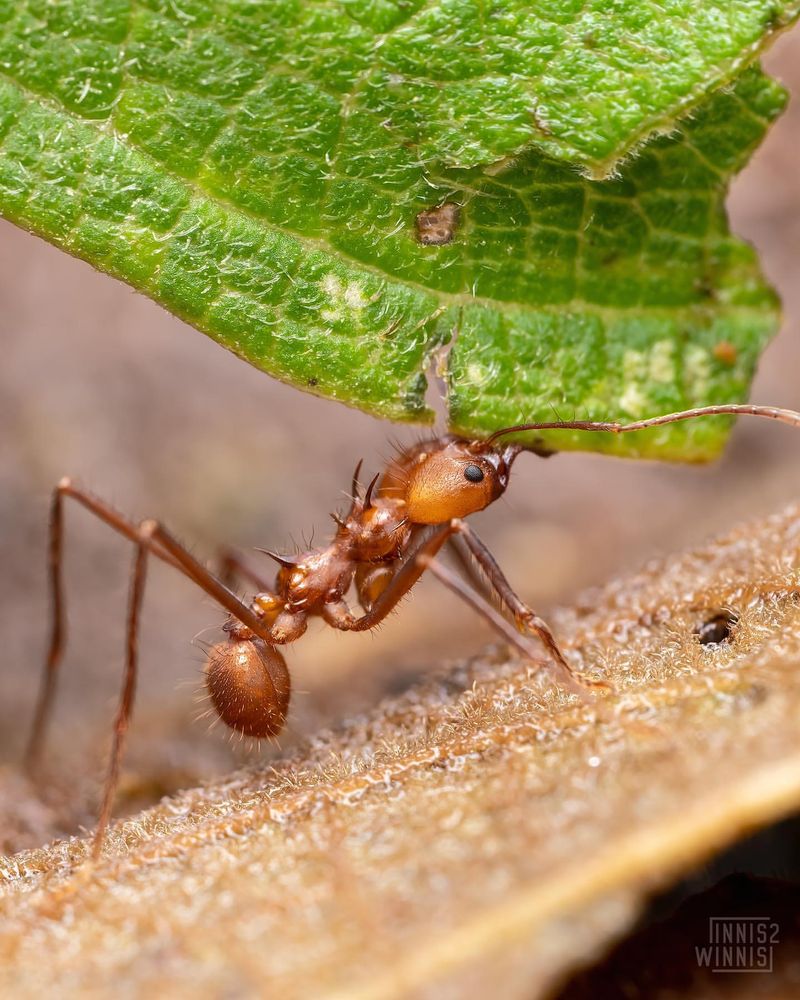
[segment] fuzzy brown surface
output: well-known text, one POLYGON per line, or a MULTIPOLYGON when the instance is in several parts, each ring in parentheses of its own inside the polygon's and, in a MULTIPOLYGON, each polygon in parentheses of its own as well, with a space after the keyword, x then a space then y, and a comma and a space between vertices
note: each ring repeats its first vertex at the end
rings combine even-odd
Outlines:
POLYGON ((571 659, 615 690, 584 705, 500 650, 455 668, 302 747, 292 758, 183 793, 117 826, 98 865, 84 864, 89 842, 77 839, 7 858, 0 866, 4 894, 0 940, 0 991, 3 995, 257 997, 480 997, 489 989, 507 998, 540 996, 629 927, 650 893, 744 833, 800 807, 800 601, 800 506, 597 591, 554 619, 571 659), (699 622, 723 606, 741 616, 731 643, 702 647, 693 633, 699 622))

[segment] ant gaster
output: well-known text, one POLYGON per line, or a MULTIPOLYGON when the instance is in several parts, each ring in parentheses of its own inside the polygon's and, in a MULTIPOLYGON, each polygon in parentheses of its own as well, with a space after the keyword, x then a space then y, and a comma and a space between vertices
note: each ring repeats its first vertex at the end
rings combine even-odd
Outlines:
POLYGON ((156 520, 133 523, 96 497, 64 478, 54 490, 51 509, 49 550, 52 632, 27 755, 28 767, 34 768, 42 752, 66 635, 62 577, 63 500, 69 496, 136 545, 129 595, 125 671, 94 846, 95 857, 101 850, 115 794, 137 678, 138 631, 148 555, 155 556, 183 573, 228 611, 224 639, 211 648, 204 672, 210 700, 222 720, 235 731, 254 738, 275 737, 285 725, 291 692, 290 677, 281 647, 303 636, 310 617, 320 617, 331 627, 345 631, 367 631, 380 624, 427 569, 474 608, 524 657, 551 670, 555 679, 579 695, 602 684, 575 675, 547 625, 515 592, 492 555, 464 519, 489 506, 505 493, 514 461, 525 447, 535 448, 535 441, 504 443, 502 439, 547 429, 625 433, 703 416, 750 414, 800 426, 800 413, 764 406, 731 404, 703 407, 629 423, 570 421, 521 424, 499 430, 483 441, 446 436, 425 441, 401 452, 361 495, 358 482, 361 462, 353 477, 351 506, 345 515, 333 514, 337 529, 329 545, 289 557, 261 549, 280 564, 274 583, 266 581, 232 553, 226 556, 220 576, 209 571, 156 520), (444 545, 449 542, 467 574, 469 583, 435 559, 444 545), (240 600, 229 586, 237 577, 248 579, 257 589, 249 604, 240 600), (356 615, 346 600, 353 589, 363 612, 356 615), (538 659, 532 637, 542 642, 550 660, 538 659), (494 609, 493 597, 506 616, 494 609))

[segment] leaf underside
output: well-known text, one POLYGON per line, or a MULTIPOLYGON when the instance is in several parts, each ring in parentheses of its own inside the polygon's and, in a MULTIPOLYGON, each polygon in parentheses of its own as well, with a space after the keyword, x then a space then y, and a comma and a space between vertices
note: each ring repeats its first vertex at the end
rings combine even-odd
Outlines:
MULTIPOLYGON (((479 435, 515 421, 578 415, 585 418, 639 417, 692 405, 745 399, 756 361, 776 323, 776 305, 750 249, 728 234, 724 191, 783 104, 782 90, 749 65, 767 39, 796 15, 800 5, 759 0, 671 0, 667 3, 492 0, 289 0, 208 2, 204 0, 0 0, 0 210, 6 217, 128 282, 257 366, 295 385, 397 420, 428 420, 425 372, 441 348, 452 344, 446 375, 452 428, 479 435), (424 214, 445 205, 450 224, 422 239, 424 214)), ((690 460, 710 458, 721 448, 728 426, 721 421, 662 429, 637 438, 550 435, 550 444, 690 460)))
MULTIPOLYGON (((0 860, 0 992, 9 996, 110 996, 124 988, 130 996, 336 998, 485 997, 532 1000, 632 924, 646 897, 735 839, 800 807, 800 608, 797 601, 798 506, 589 595, 552 622, 574 664, 613 685, 613 692, 585 705, 555 689, 548 676, 500 651, 461 665, 331 733, 275 769, 257 766, 172 799, 115 827, 102 862, 86 867, 89 841, 77 839, 0 860), (700 646, 695 629, 725 606, 741 616, 729 643, 700 646)), ((0 809, 16 813, 25 803, 0 797, 0 809)))

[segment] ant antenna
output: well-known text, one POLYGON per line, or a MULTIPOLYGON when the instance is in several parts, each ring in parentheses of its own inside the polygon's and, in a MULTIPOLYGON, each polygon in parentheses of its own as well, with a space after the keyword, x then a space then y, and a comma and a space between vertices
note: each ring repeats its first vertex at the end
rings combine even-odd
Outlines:
POLYGON ((498 430, 485 440, 488 445, 505 435, 534 430, 547 430, 564 429, 621 433, 639 430, 705 416, 728 415, 748 415, 777 420, 800 428, 800 413, 787 409, 750 404, 722 404, 695 408, 628 423, 589 421, 566 421, 531 423, 515 425, 498 430))

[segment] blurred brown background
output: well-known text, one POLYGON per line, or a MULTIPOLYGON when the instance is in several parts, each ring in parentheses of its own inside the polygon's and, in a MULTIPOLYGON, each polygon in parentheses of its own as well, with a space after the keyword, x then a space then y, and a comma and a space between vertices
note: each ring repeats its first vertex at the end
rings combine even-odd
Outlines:
MULTIPOLYGON (((5 223, 0 228, 0 757, 17 760, 32 709, 47 632, 45 573, 46 518, 50 488, 68 473, 135 517, 158 516, 205 558, 219 545, 286 547, 330 532, 329 512, 340 502, 357 458, 365 458, 365 477, 379 469, 390 438, 411 441, 417 430, 395 427, 283 386, 251 368, 135 292, 5 223)), ((580 589, 636 566, 653 554, 685 547, 748 516, 767 512, 800 495, 800 434, 753 421, 741 423, 723 462, 705 469, 662 466, 581 455, 562 455, 545 462, 531 456, 519 461, 507 500, 476 519, 476 525, 526 599, 540 612, 573 598, 580 589)), ((196 639, 213 641, 223 616, 209 600, 169 569, 153 563, 146 605, 141 680, 129 758, 130 773, 154 779, 153 793, 209 775, 245 755, 220 727, 208 735, 206 722, 193 723, 204 655, 196 639)), ((296 691, 286 744, 371 703, 385 690, 398 690, 445 659, 466 655, 491 639, 488 631, 433 581, 427 581, 377 635, 346 636, 316 626, 288 654, 296 691)), ((62 771, 98 772, 120 678, 129 546, 74 506, 68 510, 67 571, 71 631, 51 747, 62 771)), ((734 231, 758 246, 766 273, 783 297, 786 322, 763 360, 752 398, 800 409, 800 290, 794 271, 800 255, 800 31, 780 39, 764 63, 795 95, 792 103, 734 187, 729 204, 734 231)))

